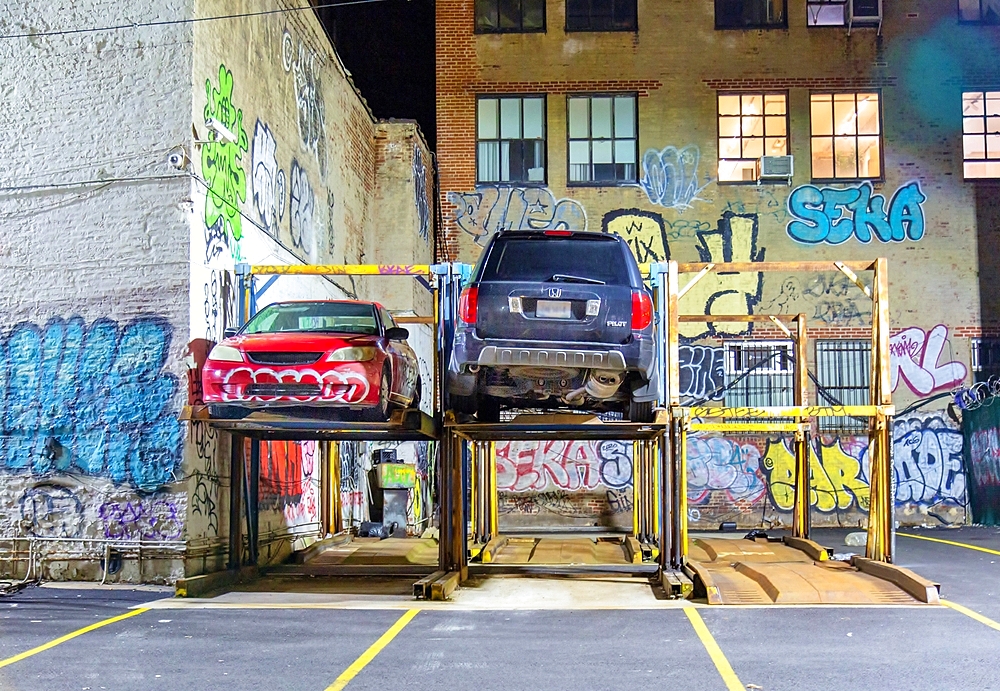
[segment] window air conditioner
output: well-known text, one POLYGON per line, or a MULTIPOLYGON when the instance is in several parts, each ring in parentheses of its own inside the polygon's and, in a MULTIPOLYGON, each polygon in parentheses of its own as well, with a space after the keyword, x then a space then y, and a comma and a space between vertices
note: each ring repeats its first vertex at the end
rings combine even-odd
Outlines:
POLYGON ((757 182, 785 182, 790 184, 793 174, 793 156, 789 155, 783 156, 764 156, 757 161, 757 182))
POLYGON ((881 36, 882 16, 882 0, 851 0, 848 4, 848 35, 850 35, 851 29, 855 26, 871 26, 877 28, 877 34, 881 36))

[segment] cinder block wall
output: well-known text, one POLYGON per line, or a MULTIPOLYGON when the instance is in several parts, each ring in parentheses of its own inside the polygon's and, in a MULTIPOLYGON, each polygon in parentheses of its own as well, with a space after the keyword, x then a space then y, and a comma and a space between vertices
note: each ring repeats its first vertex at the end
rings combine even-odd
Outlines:
MULTIPOLYGON (((995 334, 995 289, 979 272, 981 260, 994 267, 991 251, 982 249, 976 235, 988 240, 996 221, 997 186, 962 179, 962 91, 1000 89, 1000 38, 994 28, 958 24, 955 3, 933 0, 887 3, 880 37, 874 28, 807 28, 805 2, 789 1, 787 30, 715 30, 714 2, 638 2, 638 32, 566 32, 564 0, 547 1, 545 33, 474 34, 474 0, 438 0, 437 7, 438 152, 444 225, 441 246, 444 257, 474 262, 486 238, 500 227, 545 227, 557 225, 625 235, 642 261, 864 260, 885 256, 889 265, 895 403, 899 410, 972 382, 970 338, 995 334), (860 183, 827 184, 811 181, 810 93, 817 91, 878 92, 881 100, 885 176, 873 186, 888 213, 908 193, 925 198, 913 208, 925 227, 922 237, 885 242, 853 235, 839 243, 805 242, 795 231, 791 194, 832 188, 861 190, 860 183), (719 184, 717 96, 720 92, 787 92, 790 152, 796 164, 791 185, 719 184), (639 184, 599 187, 567 185, 567 94, 637 93, 639 184), (546 182, 541 186, 476 185, 476 98, 492 94, 547 96, 546 182), (980 314, 981 287, 990 311, 984 321, 980 314), (523 213, 536 200, 547 211, 523 213), (665 178, 678 184, 663 190, 665 178)), ((813 339, 865 338, 871 304, 844 276, 831 274, 721 276, 698 286, 680 305, 692 313, 765 312, 806 313, 813 339)), ((746 524, 787 517, 779 438, 698 441, 691 450, 691 520, 706 526, 734 516, 746 524)), ((944 411, 945 397, 896 422, 896 470, 898 511, 904 521, 935 524, 965 520, 960 432, 944 411)), ((866 440, 848 435, 816 435, 813 503, 817 523, 855 524, 867 508, 866 440)), ((693 399, 722 382, 721 338, 781 338, 776 329, 739 329, 717 326, 687 330, 681 365, 693 399)))

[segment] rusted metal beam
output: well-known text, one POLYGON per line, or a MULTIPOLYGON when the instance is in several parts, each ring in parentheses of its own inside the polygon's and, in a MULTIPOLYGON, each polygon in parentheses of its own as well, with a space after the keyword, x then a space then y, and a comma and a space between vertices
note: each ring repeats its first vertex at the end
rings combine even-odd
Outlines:
POLYGON ((733 323, 768 322, 778 319, 791 321, 795 319, 797 315, 768 315, 764 314, 738 315, 690 315, 685 314, 677 316, 679 323, 704 323, 708 322, 733 323))

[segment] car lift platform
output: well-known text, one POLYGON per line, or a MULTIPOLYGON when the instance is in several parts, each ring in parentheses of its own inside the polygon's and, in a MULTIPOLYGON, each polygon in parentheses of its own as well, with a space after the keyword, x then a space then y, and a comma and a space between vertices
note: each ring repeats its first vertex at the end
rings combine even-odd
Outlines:
POLYGON ((434 418, 417 409, 398 410, 393 412, 388 422, 364 422, 326 419, 296 415, 284 415, 274 412, 254 412, 241 419, 213 418, 209 415, 208 406, 186 406, 180 419, 206 422, 213 427, 252 438, 264 440, 299 441, 315 440, 320 441, 431 441, 440 438, 440 426, 434 418))
POLYGON ((829 604, 914 605, 922 603, 938 604, 938 585, 906 569, 854 556, 850 562, 831 560, 831 551, 812 541, 793 537, 744 539, 693 537, 686 566, 696 583, 695 597, 706 597, 708 604, 737 605, 804 604, 829 604))
POLYGON ((606 422, 594 415, 568 413, 570 414, 538 414, 518 415, 508 422, 486 423, 455 421, 446 421, 446 427, 461 438, 470 441, 491 441, 566 440, 580 441, 601 440, 645 440, 657 438, 665 433, 666 420, 649 423, 617 422, 606 422))

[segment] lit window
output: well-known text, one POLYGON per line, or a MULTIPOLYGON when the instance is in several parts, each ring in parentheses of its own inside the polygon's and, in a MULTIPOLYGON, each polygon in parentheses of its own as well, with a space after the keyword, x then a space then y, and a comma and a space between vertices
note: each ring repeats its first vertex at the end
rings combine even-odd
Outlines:
POLYGON ((812 178, 818 180, 851 179, 881 179, 882 173, 880 114, 879 93, 813 93, 811 97, 811 124, 812 178))
POLYGON ((750 182, 755 180, 757 161, 763 156, 785 156, 788 150, 788 129, 787 98, 786 94, 718 94, 719 182, 750 182))
POLYGON ((776 28, 782 28, 787 26, 786 13, 786 0, 715 0, 715 24, 717 29, 776 28))
POLYGON ((846 26, 847 10, 847 0, 806 0, 807 26, 846 26))
POLYGON ((568 127, 569 183, 633 183, 637 181, 637 133, 636 94, 623 95, 575 96, 568 97, 568 127))
POLYGON ((476 22, 476 29, 477 33, 532 32, 545 30, 545 0, 476 0, 475 4, 476 22))
POLYGON ((970 22, 995 25, 1000 24, 1000 0, 958 0, 959 21, 970 22))
POLYGON ((496 182, 545 182, 545 97, 480 97, 477 103, 477 182, 483 183, 496 182))
POLYGON ((1000 178, 1000 91, 982 92, 963 92, 963 130, 964 176, 968 178, 1000 178))
POLYGON ((566 0, 566 31, 637 31, 637 13, 636 0, 566 0))

